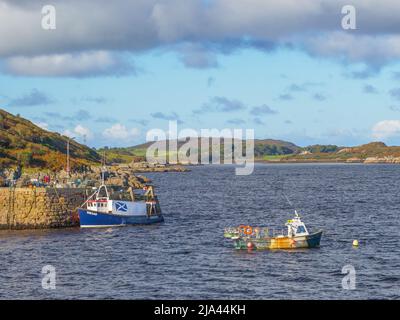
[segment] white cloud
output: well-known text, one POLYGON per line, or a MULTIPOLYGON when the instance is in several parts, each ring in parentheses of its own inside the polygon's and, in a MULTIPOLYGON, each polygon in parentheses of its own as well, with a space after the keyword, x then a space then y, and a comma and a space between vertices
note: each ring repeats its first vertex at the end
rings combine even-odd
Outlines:
POLYGON ((57 30, 45 33, 40 27, 40 10, 41 0, 20 1, 10 0, 0 0, 0 57, 4 57, 9 72, 17 74, 47 76, 82 76, 117 73, 121 72, 117 58, 109 52, 125 52, 138 53, 152 49, 174 50, 186 66, 198 68, 218 66, 217 54, 227 54, 236 49, 250 46, 262 50, 270 50, 277 47, 300 48, 312 54, 335 59, 339 57, 350 62, 363 62, 379 67, 400 58, 400 26, 396 12, 400 12, 400 0, 382 0, 377 4, 376 0, 351 1, 345 0, 215 0, 211 1, 197 0, 186 1, 178 0, 137 0, 133 1, 119 0, 85 0, 53 1, 57 14, 57 30), (341 7, 352 3, 356 6, 358 32, 341 30, 341 7), (99 57, 97 52, 108 52, 103 58, 99 57))
POLYGON ((153 6, 156 0, 137 0, 133 1, 119 0, 110 1, 106 0, 71 0, 67 1, 61 0, 55 0, 50 3, 56 8, 56 30, 45 32, 41 27, 41 9, 44 4, 42 0, 17 1, 13 0, 0 0, 0 37, 2 44, 0 48, 0 56, 4 57, 17 55, 34 56, 94 50, 125 50, 129 49, 136 50, 152 47, 155 43, 156 33, 150 17, 153 6))
POLYGON ((43 129, 48 131, 49 129, 49 124, 45 122, 34 122, 34 124, 43 129))
POLYGON ((76 54, 64 54, 44 55, 31 57, 19 56, 9 58, 5 60, 5 71, 14 75, 33 76, 72 76, 77 77, 103 75, 122 75, 135 73, 134 66, 121 56, 104 51, 95 51, 76 54))
POLYGON ((372 129, 372 137, 375 139, 383 139, 392 137, 396 136, 400 136, 400 120, 384 120, 375 124, 372 129))
POLYGON ((386 63, 400 58, 400 34, 375 36, 369 35, 358 35, 340 32, 334 32, 327 35, 322 35, 317 37, 313 37, 305 41, 306 50, 315 55, 328 57, 345 59, 350 62, 359 62, 368 61, 378 67, 386 63))
POLYGON ((83 137, 84 136, 88 137, 88 138, 92 136, 91 130, 79 124, 74 128, 74 132, 78 135, 83 137))
POLYGON ((75 135, 73 131, 72 129, 72 131, 68 129, 66 129, 62 134, 66 136, 71 138, 75 137, 75 135))
POLYGON ((94 136, 93 135, 90 129, 79 124, 75 126, 75 127, 72 131, 68 129, 63 132, 63 134, 71 138, 74 137, 78 137, 90 139, 94 136))
POLYGON ((128 140, 138 137, 140 133, 139 129, 136 128, 128 129, 123 125, 119 123, 115 124, 109 128, 105 129, 103 133, 104 137, 111 139, 115 139, 128 140))

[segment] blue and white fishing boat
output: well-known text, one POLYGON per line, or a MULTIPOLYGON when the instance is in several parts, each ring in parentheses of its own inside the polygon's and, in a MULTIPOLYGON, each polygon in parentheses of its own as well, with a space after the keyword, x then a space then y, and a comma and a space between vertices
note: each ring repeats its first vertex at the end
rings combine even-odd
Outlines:
POLYGON ((83 228, 106 227, 111 227, 131 225, 142 224, 150 224, 159 223, 164 221, 158 201, 151 186, 146 188, 146 191, 144 196, 145 200, 141 201, 131 201, 111 200, 106 186, 103 181, 101 185, 82 205, 78 210, 80 222, 80 226, 83 228))

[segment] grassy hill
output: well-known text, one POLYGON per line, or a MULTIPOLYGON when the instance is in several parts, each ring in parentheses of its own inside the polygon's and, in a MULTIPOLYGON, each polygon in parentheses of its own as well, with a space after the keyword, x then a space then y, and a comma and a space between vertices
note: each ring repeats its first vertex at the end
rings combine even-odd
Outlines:
MULTIPOLYGON (((254 142, 255 147, 254 152, 256 158, 265 160, 269 157, 278 157, 286 155, 295 154, 301 152, 302 148, 292 143, 286 141, 269 139, 261 140, 257 138, 254 142)), ((134 159, 138 161, 145 159, 146 151, 149 146, 153 144, 153 142, 147 142, 147 143, 125 148, 114 148, 98 149, 99 154, 106 150, 107 161, 119 163, 128 163, 134 159)), ((202 152, 201 147, 202 140, 208 139, 206 138, 198 138, 199 154, 202 152)), ((220 143, 221 147, 221 157, 223 157, 224 141, 221 139, 220 143)), ((178 149, 188 141, 178 141, 178 149)), ((209 139, 209 146, 210 144, 209 152, 211 152, 211 139, 209 139)), ((168 151, 169 143, 170 142, 166 141, 168 151)), ((243 142, 243 148, 245 151, 245 142, 243 142)), ((167 151, 167 158, 170 153, 167 151)))
MULTIPOLYGON (((263 140, 257 139, 254 143, 254 153, 256 161, 277 162, 362 162, 368 158, 400 157, 400 146, 387 146, 381 142, 373 142, 368 144, 352 147, 347 147, 332 145, 312 145, 305 147, 301 147, 289 142, 280 140, 264 139, 263 140)), ((113 148, 107 149, 107 155, 108 161, 123 163, 128 163, 134 159, 139 160, 144 160, 147 148, 154 142, 152 142, 126 148, 113 148)), ((221 158, 223 155, 223 150, 224 146, 221 142, 221 158)), ((185 143, 185 141, 178 143, 178 148, 185 143)))
POLYGON ((278 160, 282 156, 287 155, 296 154, 300 152, 302 148, 290 142, 280 140, 266 139, 260 140, 256 139, 254 142, 254 155, 256 159, 265 159, 265 160, 277 158, 278 160))
MULTIPOLYGON (((46 168, 50 170, 57 170, 64 169, 66 164, 66 148, 68 138, 58 133, 46 131, 27 120, 0 109, 0 168, 13 167, 20 165, 26 168, 46 168)), ((279 162, 362 162, 366 159, 372 157, 381 159, 391 157, 400 158, 400 146, 387 146, 381 142, 376 142, 354 147, 341 147, 333 145, 313 145, 305 147, 300 147, 290 142, 270 139, 255 139, 254 144, 254 154, 257 161, 279 162)), ((98 165, 101 161, 101 154, 106 151, 107 163, 128 163, 132 161, 144 161, 147 149, 153 142, 146 143, 126 148, 106 148, 95 150, 71 140, 70 144, 71 168, 79 168, 86 165, 98 165)), ((221 139, 220 153, 223 158, 224 143, 221 139)), ((178 149, 187 142, 181 140, 178 144, 178 149)), ((199 138, 199 147, 204 140, 209 138, 199 138)), ((209 151, 211 154, 211 140, 209 140, 210 147, 209 151)), ((245 142, 243 141, 243 150, 245 150, 245 142)), ((171 154, 167 151, 167 158, 171 154)), ((198 154, 202 153, 201 147, 198 154)))
POLYGON ((120 148, 122 147, 114 148, 106 147, 96 150, 101 154, 105 154, 106 159, 107 163, 129 163, 133 161, 137 162, 140 161, 145 161, 146 148, 138 148, 132 147, 120 148))
MULTIPOLYGON (((27 168, 46 168, 52 170, 59 170, 65 168, 66 164, 66 148, 68 138, 57 133, 47 131, 37 126, 31 122, 19 116, 15 116, 1 109, 0 110, 0 168, 21 165, 27 168)), ((71 140, 70 144, 71 168, 77 168, 83 165, 91 165, 99 163, 101 158, 97 152, 88 147, 71 140)))
POLYGON ((368 158, 378 158, 383 159, 389 157, 395 158, 400 157, 400 146, 388 146, 382 142, 372 142, 364 145, 349 147, 341 147, 330 145, 323 146, 319 145, 311 146, 303 148, 302 152, 290 155, 280 157, 278 161, 287 162, 363 162, 368 158))

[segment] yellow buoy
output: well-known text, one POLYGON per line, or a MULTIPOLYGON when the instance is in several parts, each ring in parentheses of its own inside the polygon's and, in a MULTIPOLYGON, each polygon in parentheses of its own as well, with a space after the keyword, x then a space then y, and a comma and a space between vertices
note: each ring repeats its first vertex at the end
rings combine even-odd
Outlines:
POLYGON ((358 240, 353 240, 353 246, 358 246, 359 244, 358 240))

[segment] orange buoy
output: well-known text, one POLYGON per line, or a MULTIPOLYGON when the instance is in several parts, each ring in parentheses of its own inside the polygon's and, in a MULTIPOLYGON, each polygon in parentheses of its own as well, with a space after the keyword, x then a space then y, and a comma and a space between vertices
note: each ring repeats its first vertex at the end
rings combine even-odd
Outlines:
POLYGON ((251 226, 246 226, 244 230, 244 233, 247 235, 249 235, 253 233, 253 230, 251 226))

